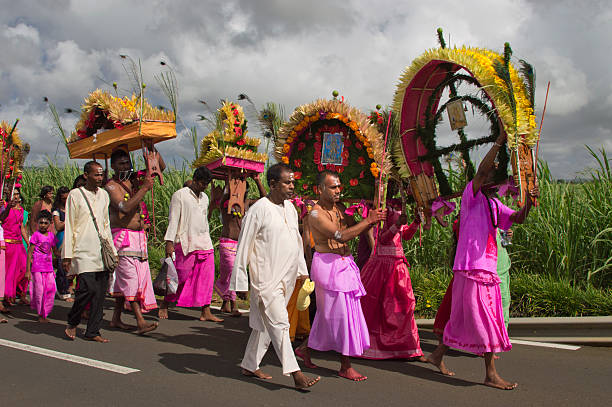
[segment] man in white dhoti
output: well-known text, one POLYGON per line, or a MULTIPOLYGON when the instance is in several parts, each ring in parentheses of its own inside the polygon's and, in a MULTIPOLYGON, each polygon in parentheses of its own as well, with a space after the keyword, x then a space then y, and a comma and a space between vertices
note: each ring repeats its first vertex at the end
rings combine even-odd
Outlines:
POLYGON ((283 164, 275 164, 268 169, 267 180, 271 190, 268 196, 261 199, 251 206, 244 219, 239 237, 236 257, 231 278, 230 289, 239 292, 245 292, 249 289, 248 265, 250 278, 250 313, 249 324, 252 330, 241 365, 243 375, 267 379, 272 377, 261 371, 259 366, 271 342, 281 362, 284 375, 292 374, 296 388, 301 389, 311 387, 319 381, 320 377, 310 378, 302 373, 297 363, 291 344, 289 332, 290 326, 286 307, 294 288, 297 277, 308 275, 303 253, 302 241, 298 229, 298 216, 293 204, 287 200, 293 196, 294 188, 294 176, 290 168, 283 164))

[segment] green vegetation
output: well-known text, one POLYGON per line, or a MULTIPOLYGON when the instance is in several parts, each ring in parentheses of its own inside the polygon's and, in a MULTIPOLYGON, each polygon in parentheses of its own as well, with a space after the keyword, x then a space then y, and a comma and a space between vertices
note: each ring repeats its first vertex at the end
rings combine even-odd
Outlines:
MULTIPOLYGON (((511 278, 512 304, 510 313, 514 316, 549 316, 612 315, 612 173, 605 150, 596 153, 589 149, 597 166, 586 173, 588 177, 584 182, 573 184, 553 181, 546 164, 540 168, 540 184, 541 196, 538 207, 533 209, 526 223, 516 226, 512 244, 509 248, 512 261, 511 278)), ((417 314, 422 317, 433 317, 451 278, 450 257, 452 242, 450 227, 444 229, 434 221, 431 230, 416 235, 413 240, 405 244, 406 257, 412 265, 411 276, 417 302, 417 314)), ((150 240, 150 263, 153 270, 158 269, 163 252, 163 235, 167 225, 169 201, 173 192, 180 188, 192 172, 186 164, 183 168, 166 171, 163 186, 156 185, 153 190, 156 223, 155 234, 150 240)), ((72 164, 60 168, 50 161, 46 167, 25 169, 23 183, 24 206, 30 209, 43 185, 70 186, 81 170, 72 164)), ((213 242, 218 242, 221 226, 218 213, 213 213, 210 223, 213 242)), ((250 189, 250 195, 256 195, 256 187, 250 189)), ((151 209, 151 194, 146 198, 151 209)), ((450 179, 462 177, 451 174, 450 179)))

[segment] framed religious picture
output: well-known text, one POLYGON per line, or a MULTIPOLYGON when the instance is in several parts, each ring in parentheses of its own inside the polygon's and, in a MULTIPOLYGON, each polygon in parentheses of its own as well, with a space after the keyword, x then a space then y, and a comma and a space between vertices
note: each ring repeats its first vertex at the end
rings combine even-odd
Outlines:
POLYGON ((448 103, 447 107, 447 111, 452 131, 453 130, 457 130, 467 126, 467 122, 462 101, 459 99, 448 103))
POLYGON ((331 133, 327 132, 323 134, 323 139, 321 157, 321 164, 325 165, 326 164, 342 165, 342 154, 344 146, 343 133, 331 133))

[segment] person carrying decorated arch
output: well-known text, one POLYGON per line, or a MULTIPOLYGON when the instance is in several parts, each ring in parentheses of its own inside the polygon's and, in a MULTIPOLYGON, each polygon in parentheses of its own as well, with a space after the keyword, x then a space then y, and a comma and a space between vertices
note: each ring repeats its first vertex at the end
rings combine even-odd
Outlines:
MULTIPOLYGON (((316 305, 317 309, 308 340, 308 348, 323 351, 334 351, 339 352, 341 365, 337 375, 358 382, 368 378, 351 367, 350 356, 361 356, 370 345, 368 330, 359 299, 366 294, 360 278, 360 270, 356 265, 349 249, 347 242, 386 218, 386 210, 378 209, 372 210, 365 219, 358 223, 351 217, 345 214, 345 206, 340 202, 341 182, 337 172, 323 171, 318 174, 317 181, 319 192, 319 200, 310 213, 309 223, 316 248, 311 267, 311 278, 315 283, 316 305)), ((309 356, 304 349, 302 352, 307 360, 309 356)))
MULTIPOLYGON (((126 330, 134 328, 123 323, 120 318, 127 300, 137 320, 137 334, 143 334, 157 328, 157 322, 147 323, 143 316, 143 311, 147 311, 157 308, 148 260, 147 239, 146 229, 148 220, 144 198, 154 185, 154 178, 142 171, 133 173, 132 163, 128 152, 122 149, 117 149, 111 155, 110 163, 114 172, 113 176, 107 183, 105 188, 110 198, 110 221, 114 244, 118 254, 119 260, 115 272, 115 278, 110 291, 116 302, 112 320, 110 326, 116 328, 126 330)), ((165 165, 160 155, 160 169, 164 171, 165 165)))
POLYGON ((523 223, 540 191, 537 186, 530 190, 524 206, 516 212, 501 203, 494 195, 495 159, 500 148, 503 148, 507 137, 505 133, 500 134, 480 165, 474 179, 467 184, 462 196, 458 238, 453 268, 454 274, 452 285, 452 303, 450 309, 450 319, 444 328, 443 341, 429 357, 428 361, 439 368, 442 373, 449 375, 455 375, 444 366, 443 356, 450 347, 478 354, 484 354, 485 364, 485 385, 500 389, 511 390, 517 387, 517 383, 506 381, 499 376, 494 363, 494 354, 511 350, 511 345, 504 322, 500 285, 500 279, 497 273, 498 250, 496 237, 498 228, 506 230, 514 223, 523 223))

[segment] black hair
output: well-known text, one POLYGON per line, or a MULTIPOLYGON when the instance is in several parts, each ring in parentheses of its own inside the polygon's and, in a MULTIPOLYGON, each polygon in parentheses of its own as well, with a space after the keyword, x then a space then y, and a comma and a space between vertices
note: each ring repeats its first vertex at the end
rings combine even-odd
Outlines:
POLYGON ((211 182, 212 178, 212 174, 210 170, 206 167, 204 166, 200 166, 194 171, 193 178, 192 176, 193 181, 203 182, 207 185, 211 182))
POLYGON ((37 217, 37 221, 40 221, 41 219, 45 219, 49 221, 51 224, 52 220, 52 213, 47 210, 44 210, 40 211, 37 217))
POLYGON ((328 176, 332 176, 338 178, 339 178, 339 174, 337 172, 329 170, 324 170, 317 174, 316 184, 320 187, 323 187, 325 181, 328 176))
MULTIPOLYGON (((86 184, 86 180, 83 174, 80 174, 80 175, 76 177, 73 183, 72 189, 75 189, 79 187, 79 186, 83 186, 86 184)), ((58 193, 59 195, 59 192, 58 193)))
POLYGON ((271 186, 272 181, 276 182, 280 181, 280 177, 283 172, 293 172, 291 168, 287 165, 283 163, 278 163, 269 167, 266 176, 267 183, 271 186))
POLYGON ((111 155, 110 160, 111 165, 117 160, 123 158, 128 157, 126 158, 130 159, 129 153, 122 149, 118 149, 114 151, 113 151, 111 155))
POLYGON ((84 173, 85 173, 89 174, 93 169, 95 167, 102 167, 101 164, 95 161, 88 161, 84 166, 84 173))
POLYGON ((56 192, 56 194, 54 202, 52 206, 52 210, 56 210, 60 208, 61 202, 61 195, 69 193, 70 189, 69 188, 65 186, 60 186, 56 192))
POLYGON ((54 191, 54 187, 49 185, 46 185, 42 187, 39 195, 39 198, 42 199, 48 194, 46 193, 52 192, 54 191))

